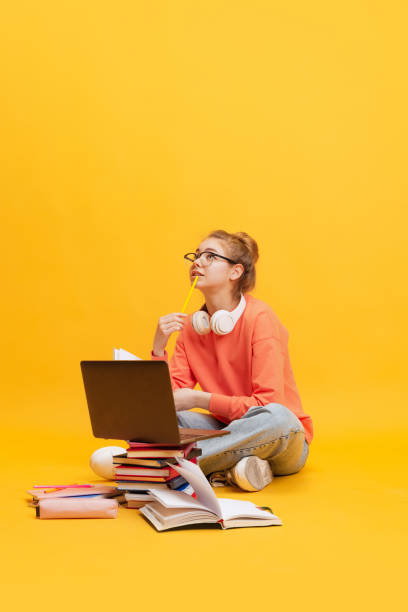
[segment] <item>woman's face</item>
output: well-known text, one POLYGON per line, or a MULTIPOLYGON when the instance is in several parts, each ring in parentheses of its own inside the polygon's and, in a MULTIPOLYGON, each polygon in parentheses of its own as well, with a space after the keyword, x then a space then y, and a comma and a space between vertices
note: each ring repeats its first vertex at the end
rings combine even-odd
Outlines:
POLYGON ((237 280, 241 275, 243 271, 243 264, 233 264, 221 258, 205 255, 205 252, 222 255, 229 258, 229 254, 225 250, 223 241, 213 238, 207 238, 201 242, 196 251, 204 255, 191 264, 190 271, 190 280, 194 281, 196 275, 199 276, 195 287, 201 290, 210 289, 222 289, 227 286, 231 285, 231 281, 237 280))

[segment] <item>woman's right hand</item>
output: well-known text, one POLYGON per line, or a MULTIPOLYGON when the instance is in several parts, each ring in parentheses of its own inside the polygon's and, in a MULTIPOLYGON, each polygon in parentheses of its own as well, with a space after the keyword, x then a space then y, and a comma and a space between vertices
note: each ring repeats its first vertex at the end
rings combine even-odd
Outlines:
POLYGON ((162 356, 163 353, 169 338, 173 332, 183 329, 188 315, 185 313, 170 313, 172 314, 165 315, 159 318, 153 344, 153 351, 155 355, 162 356))

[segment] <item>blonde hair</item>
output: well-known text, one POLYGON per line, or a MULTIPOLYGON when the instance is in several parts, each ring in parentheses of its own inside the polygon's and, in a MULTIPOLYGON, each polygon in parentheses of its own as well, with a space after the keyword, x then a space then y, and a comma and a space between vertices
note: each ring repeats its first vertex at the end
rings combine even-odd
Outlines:
POLYGON ((256 274, 255 265, 259 257, 258 245, 254 239, 245 232, 230 233, 223 230, 214 230, 207 237, 211 237, 226 242, 227 255, 234 261, 243 265, 244 271, 238 280, 236 291, 237 297, 241 293, 246 293, 254 289, 256 282, 256 274))

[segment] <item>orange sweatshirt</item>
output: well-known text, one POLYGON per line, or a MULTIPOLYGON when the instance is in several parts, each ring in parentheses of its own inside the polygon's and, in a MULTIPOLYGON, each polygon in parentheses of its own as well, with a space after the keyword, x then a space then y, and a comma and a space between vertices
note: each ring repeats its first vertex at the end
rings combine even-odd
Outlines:
MULTIPOLYGON (((227 424, 233 420, 241 418, 251 406, 262 406, 272 402, 282 404, 292 411, 302 423, 305 430, 306 441, 310 443, 313 437, 313 426, 311 417, 304 413, 291 366, 288 349, 288 332, 269 305, 245 293, 246 305, 244 311, 231 333, 224 335, 218 335, 212 332, 202 336, 196 333, 191 324, 191 314, 186 318, 186 322, 177 339, 174 353, 169 362, 169 367, 173 390, 179 388, 194 388, 198 382, 203 391, 211 393, 209 410, 215 418, 227 424)), ((164 350, 164 357, 157 356, 151 351, 151 359, 168 361, 168 353, 164 350)))

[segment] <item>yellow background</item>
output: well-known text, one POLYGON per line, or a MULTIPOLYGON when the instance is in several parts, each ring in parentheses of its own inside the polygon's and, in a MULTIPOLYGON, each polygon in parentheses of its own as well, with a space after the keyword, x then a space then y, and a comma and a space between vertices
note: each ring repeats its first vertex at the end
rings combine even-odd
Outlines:
MULTIPOLYGON (((405 382, 407 327, 406 241, 407 163, 406 9, 403 2, 235 1, 17 2, 2 7, 0 23, 1 89, 1 143, 2 357, 3 547, 2 590, 14 609, 40 602, 42 610, 129 607, 220 609, 233 604, 238 609, 372 609, 404 600, 407 496, 407 395, 405 382), (195 248, 210 230, 247 231, 259 244, 258 283, 252 295, 270 304, 289 331, 291 360, 305 411, 313 417, 315 432, 307 465, 298 475, 276 479, 266 490, 252 495, 219 488, 217 494, 270 504, 284 523, 282 528, 156 533, 136 511, 121 508, 115 521, 38 521, 24 491, 45 481, 97 481, 87 464, 91 451, 110 442, 92 438, 79 365, 81 359, 111 359, 114 346, 148 359, 159 315, 180 310, 190 286, 181 255, 195 248)), ((190 313, 203 302, 197 290, 188 308, 190 313)))

